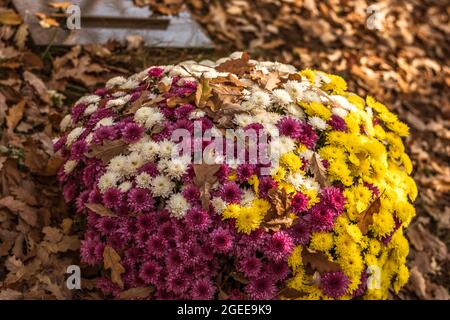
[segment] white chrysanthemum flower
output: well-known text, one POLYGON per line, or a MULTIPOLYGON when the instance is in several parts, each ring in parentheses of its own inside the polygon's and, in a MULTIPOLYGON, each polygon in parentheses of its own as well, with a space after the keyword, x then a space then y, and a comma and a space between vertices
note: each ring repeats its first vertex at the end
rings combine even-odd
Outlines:
POLYGON ((118 155, 110 160, 109 165, 108 163, 107 169, 108 171, 113 172, 121 176, 125 174, 127 171, 127 167, 126 169, 127 163, 127 157, 123 155, 118 155))
POLYGON ((127 95, 127 92, 121 91, 117 91, 111 94, 111 96, 115 98, 118 98, 123 97, 127 95))
POLYGON ((97 111, 98 107, 98 104, 96 103, 94 104, 89 104, 84 111, 84 116, 88 116, 92 114, 96 111, 97 111))
POLYGON ((227 203, 222 199, 219 197, 213 197, 211 201, 212 207, 213 205, 214 210, 217 214, 221 215, 226 208, 227 207, 227 203))
POLYGON ((148 107, 140 107, 135 113, 134 117, 134 121, 138 123, 143 125, 151 115, 152 113, 156 111, 154 108, 148 107))
POLYGON ((68 134, 66 142, 66 146, 68 146, 68 147, 84 132, 85 128, 81 127, 76 127, 78 128, 75 128, 68 134))
POLYGON ((296 146, 296 142, 291 138, 286 136, 281 136, 274 140, 278 140, 279 143, 281 148, 280 151, 281 151, 281 155, 292 151, 295 150, 296 146))
POLYGON ((136 172, 144 163, 144 160, 140 153, 136 152, 133 152, 126 156, 126 165, 124 169, 125 171, 126 169, 126 174, 132 174, 136 172))
POLYGON ((135 177, 135 180, 138 187, 142 188, 149 189, 151 185, 152 178, 148 173, 144 172, 141 173, 135 177))
POLYGON ((265 92, 261 91, 255 91, 257 92, 253 92, 249 100, 250 104, 255 106, 263 108, 267 108, 271 103, 271 98, 269 94, 265 92))
POLYGON ((80 100, 79 98, 75 104, 76 105, 82 103, 87 105, 92 104, 94 104, 100 101, 101 99, 101 97, 97 95, 89 95, 87 96, 81 97, 80 100))
POLYGON ((204 112, 200 110, 196 110, 192 111, 189 115, 189 120, 193 120, 201 118, 205 116, 205 112, 204 112))
POLYGON ((332 113, 342 118, 345 118, 348 113, 349 112, 345 109, 338 107, 336 107, 331 109, 332 113))
POLYGON ((177 150, 178 149, 176 144, 173 142, 169 140, 164 140, 159 143, 159 153, 160 157, 164 158, 168 158, 172 156, 172 154, 176 154, 177 150))
MULTIPOLYGON (((299 152, 299 156, 303 158, 308 161, 311 159, 314 154, 313 150, 307 149, 306 150, 299 152)), ((318 154, 315 155, 319 156, 318 154)))
POLYGON ((120 191, 124 193, 129 191, 132 187, 132 183, 128 181, 124 181, 126 182, 121 183, 118 188, 120 191))
POLYGON ((167 166, 165 170, 168 176, 174 179, 178 179, 182 177, 185 173, 187 170, 190 163, 190 157, 188 156, 185 156, 181 157, 175 158, 169 161, 168 160, 167 166))
POLYGON ((74 160, 68 160, 64 165, 64 173, 67 174, 71 173, 74 170, 78 163, 78 161, 74 160))
POLYGON ((280 62, 275 62, 272 67, 273 72, 274 71, 277 71, 281 73, 296 73, 297 71, 297 69, 293 66, 288 64, 278 63, 280 62))
POLYGON ((127 79, 126 78, 122 76, 118 76, 111 79, 105 84, 105 88, 108 89, 112 89, 112 88, 120 86, 126 83, 127 81, 127 79))
POLYGON ((312 178, 306 177, 303 182, 303 185, 306 189, 311 190, 319 191, 320 190, 320 186, 318 182, 312 178))
POLYGON ((291 97, 287 91, 282 89, 276 89, 272 91, 273 97, 275 102, 281 105, 287 105, 293 102, 291 97))
POLYGON ((98 182, 98 186, 101 192, 103 192, 109 188, 116 187, 119 177, 116 173, 112 172, 107 172, 101 176, 98 182))
POLYGON ((166 86, 170 86, 172 84, 173 78, 169 76, 165 76, 159 81, 162 81, 160 82, 166 86))
POLYGON ((172 216, 178 219, 179 219, 185 216, 187 211, 190 209, 190 206, 186 199, 179 193, 172 195, 166 204, 166 209, 170 211, 171 215, 172 216))
POLYGON ((285 179, 288 183, 292 185, 296 190, 300 190, 300 188, 304 185, 305 181, 305 178, 301 173, 297 172, 296 173, 292 173, 287 175, 285 179))
POLYGON ((140 82, 135 79, 131 79, 130 77, 124 84, 120 86, 120 89, 125 90, 131 90, 137 88, 140 84, 140 82))
POLYGON ((67 130, 72 123, 72 119, 70 114, 68 114, 61 120, 60 125, 60 130, 64 132, 65 131, 67 130))
POLYGON ((329 126, 328 125, 322 118, 315 116, 308 118, 308 123, 315 128, 319 130, 327 130, 325 129, 329 126))
POLYGON ((285 85, 285 88, 294 102, 296 102, 302 98, 304 92, 308 89, 308 86, 304 83, 297 81, 293 80, 289 80, 285 85))
POLYGON ((245 127, 255 122, 255 119, 251 116, 247 114, 236 114, 234 117, 233 121, 237 126, 241 127, 245 127))
POLYGON ((165 117, 161 112, 157 111, 155 112, 154 112, 149 116, 144 125, 146 127, 144 128, 150 129, 155 125, 164 121, 165 117))
POLYGON ((338 95, 332 95, 328 97, 330 98, 330 99, 341 107, 351 112, 356 112, 357 108, 357 107, 348 101, 345 97, 338 95))
POLYGON ((320 103, 328 102, 328 101, 325 97, 321 97, 318 93, 312 90, 308 89, 304 91, 300 97, 300 101, 301 100, 305 102, 322 102, 320 103))
POLYGON ((97 122, 96 126, 93 128, 95 129, 99 128, 101 126, 110 126, 114 124, 114 121, 113 117, 106 117, 97 122))
POLYGON ((327 84, 331 82, 331 80, 325 73, 321 72, 316 72, 315 75, 315 86, 319 87, 323 84, 321 83, 325 83, 327 84))
POLYGON ((167 169, 169 162, 169 160, 167 159, 162 159, 158 161, 157 165, 157 169, 159 172, 163 172, 167 169))
POLYGON ((305 114, 304 112, 298 105, 294 104, 289 104, 284 108, 287 114, 290 115, 294 116, 296 118, 301 119, 305 119, 305 114))
POLYGON ((120 107, 124 105, 130 100, 131 96, 123 96, 125 97, 116 98, 118 99, 109 100, 106 105, 107 108, 120 107))
POLYGON ((159 152, 160 147, 158 143, 153 141, 148 141, 143 144, 140 151, 143 156, 145 160, 150 161, 154 161, 159 152))
POLYGON ((245 189, 244 191, 243 189, 243 193, 241 196, 241 200, 240 204, 244 206, 249 206, 253 203, 252 202, 256 197, 255 193, 251 190, 249 189, 245 189))
POLYGON ((150 184, 151 185, 150 189, 151 189, 153 195, 157 197, 168 197, 171 193, 175 185, 167 176, 161 175, 159 175, 152 179, 152 180, 150 184))

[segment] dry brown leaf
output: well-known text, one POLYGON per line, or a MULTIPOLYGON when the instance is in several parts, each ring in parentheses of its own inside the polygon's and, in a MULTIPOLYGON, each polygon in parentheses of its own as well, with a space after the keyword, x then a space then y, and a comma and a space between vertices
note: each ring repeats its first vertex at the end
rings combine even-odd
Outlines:
POLYGON ((45 235, 44 240, 53 243, 57 243, 62 240, 63 235, 62 230, 57 228, 47 226, 43 228, 42 231, 44 234, 45 235))
POLYGON ((40 12, 38 12, 34 15, 39 19, 39 23, 41 27, 47 29, 53 27, 58 27, 60 26, 57 20, 53 19, 54 18, 49 17, 45 14, 40 12))
POLYGON ((21 50, 24 49, 26 45, 26 41, 29 33, 27 24, 21 24, 17 31, 14 39, 17 47, 21 50))
POLYGON ((215 175, 220 168, 220 164, 207 164, 204 163, 200 164, 195 164, 193 168, 194 168, 195 177, 194 178, 194 184, 199 188, 201 195, 201 199, 202 205, 205 210, 209 210, 210 198, 210 189, 215 182, 217 181, 217 177, 215 175))
POLYGON ((15 199, 11 196, 8 196, 0 199, 0 207, 5 207, 11 211, 12 213, 17 214, 27 223, 31 226, 36 226, 37 222, 37 216, 36 209, 27 205, 23 202, 15 199))
POLYGON ((101 159, 104 164, 106 164, 113 158, 125 152, 127 145, 123 140, 119 139, 115 140, 104 140, 102 145, 93 145, 90 150, 86 155, 87 157, 101 159))
POLYGON ((368 233, 370 225, 373 223, 373 216, 374 214, 379 212, 380 211, 381 203, 381 197, 379 196, 370 204, 368 208, 359 215, 358 218, 357 224, 362 233, 365 235, 368 233))
POLYGON ((26 103, 26 99, 22 99, 22 100, 11 108, 10 108, 8 113, 6 117, 6 121, 8 129, 10 130, 14 130, 23 117, 24 112, 26 103))
POLYGON ((25 71, 23 75, 25 81, 29 83, 36 91, 39 96, 42 100, 44 102, 48 104, 50 100, 47 87, 41 79, 32 73, 28 71, 25 71))
POLYGON ((327 272, 340 271, 341 269, 339 264, 335 262, 329 260, 329 258, 324 254, 319 252, 315 252, 307 248, 303 247, 302 254, 302 259, 305 266, 309 265, 313 271, 317 271, 321 273, 323 272, 327 272))
POLYGON ((197 87, 195 94, 195 104, 200 108, 204 108, 208 100, 212 95, 212 90, 209 84, 209 80, 207 79, 202 75, 200 78, 199 82, 200 82, 198 86, 197 87))
POLYGON ((72 251, 78 250, 80 245, 80 241, 77 235, 69 236, 65 235, 60 242, 56 243, 45 241, 41 243, 42 247, 46 248, 49 252, 54 253, 72 251))
POLYGON ((104 249, 103 256, 104 268, 107 269, 111 269, 111 280, 121 288, 123 288, 123 282, 121 278, 121 274, 125 272, 125 268, 123 267, 121 263, 121 259, 119 255, 112 247, 108 246, 107 245, 104 249))
POLYGON ((322 163, 318 158, 316 153, 314 153, 310 160, 310 169, 315 179, 319 184, 322 188, 326 187, 330 185, 330 183, 327 178, 326 174, 326 170, 322 163))
POLYGON ((100 204, 96 203, 87 203, 86 202, 85 207, 101 216, 110 217, 116 217, 118 216, 109 209, 100 204))
POLYGON ((124 291, 120 293, 119 298, 124 300, 137 299, 141 299, 149 297, 149 296, 154 290, 154 288, 150 287, 138 287, 136 288, 132 288, 124 291))
POLYGON ((249 61, 250 59, 248 53, 244 52, 241 57, 242 58, 236 59, 231 59, 221 64, 216 67, 216 70, 220 72, 226 72, 233 73, 239 77, 243 76, 245 74, 250 72, 254 67, 249 61))
POLYGON ((72 3, 68 2, 51 2, 47 4, 49 5, 47 6, 51 6, 50 7, 58 10, 65 11, 71 6, 72 6, 72 3))

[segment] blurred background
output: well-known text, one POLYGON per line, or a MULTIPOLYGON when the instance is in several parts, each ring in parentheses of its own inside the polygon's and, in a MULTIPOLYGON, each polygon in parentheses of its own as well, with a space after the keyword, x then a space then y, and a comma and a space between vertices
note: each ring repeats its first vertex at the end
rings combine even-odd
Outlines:
POLYGON ((152 65, 176 63, 185 60, 216 59, 236 51, 247 51, 255 59, 274 60, 293 65, 300 69, 313 68, 340 75, 346 79, 350 90, 364 96, 370 94, 396 112, 412 128, 406 146, 414 164, 414 176, 419 188, 419 197, 415 204, 418 213, 407 232, 410 243, 409 263, 411 272, 409 284, 398 294, 391 292, 391 299, 449 299, 450 279, 450 167, 450 107, 449 103, 450 67, 450 2, 443 0, 374 1, 358 0, 186 0, 134 0, 70 1, 0 0, 0 213, 0 299, 103 299, 96 289, 92 276, 99 272, 93 268, 83 268, 82 290, 70 291, 65 287, 65 273, 68 265, 79 264, 77 252, 82 219, 73 214, 73 209, 65 205, 54 176, 61 160, 52 153, 51 140, 59 133, 59 123, 74 101, 102 85, 112 76, 129 75, 152 65))

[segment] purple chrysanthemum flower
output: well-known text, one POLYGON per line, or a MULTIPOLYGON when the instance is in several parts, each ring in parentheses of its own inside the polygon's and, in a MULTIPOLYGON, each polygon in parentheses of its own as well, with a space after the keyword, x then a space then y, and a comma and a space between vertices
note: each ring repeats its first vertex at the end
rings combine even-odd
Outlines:
POLYGON ((75 203, 77 213, 82 213, 85 209, 85 205, 88 201, 89 197, 89 192, 91 191, 86 190, 82 192, 78 195, 78 196, 75 203))
POLYGON ((324 207, 324 206, 319 204, 319 205, 314 206, 311 211, 311 226, 312 230, 317 231, 329 231, 333 229, 335 215, 335 211, 333 209, 324 207))
POLYGON ((290 270, 288 265, 286 261, 282 260, 280 261, 273 261, 269 263, 268 267, 268 271, 272 279, 276 281, 283 280, 288 276, 290 270))
POLYGON ((307 123, 303 122, 301 122, 301 131, 298 138, 297 139, 299 142, 303 144, 310 149, 314 149, 313 148, 318 139, 318 135, 317 134, 314 130, 312 126, 307 123))
POLYGON ((334 130, 339 131, 345 131, 347 130, 347 126, 345 121, 344 120, 344 119, 337 115, 333 114, 328 123, 334 130))
POLYGON ((116 231, 117 226, 116 222, 114 218, 106 217, 101 217, 98 222, 97 221, 96 227, 99 231, 101 235, 110 235, 116 231))
POLYGON ((164 70, 164 68, 160 67, 153 67, 148 70, 148 74, 152 77, 158 78, 163 74, 164 70))
POLYGON ((195 108, 193 105, 189 104, 182 104, 177 108, 175 109, 174 114, 177 119, 179 119, 186 118, 195 108))
POLYGON ((267 244, 266 255, 276 261, 284 259, 291 253, 294 247, 293 240, 289 234, 283 231, 278 231, 271 236, 267 244))
POLYGON ((308 196, 302 193, 303 192, 297 192, 293 197, 291 201, 291 209, 296 213, 300 213, 306 210, 309 200, 308 196))
POLYGON ((214 294, 216 290, 212 283, 210 279, 204 278, 206 279, 202 279, 198 280, 193 284, 192 289, 192 298, 198 300, 209 300, 214 298, 214 294))
POLYGON ((146 247, 149 254, 158 258, 163 257, 166 253, 167 245, 167 241, 163 238, 157 235, 153 235, 149 237, 149 238, 146 242, 146 247))
POLYGON ((149 260, 142 265, 139 272, 139 276, 145 283, 146 284, 151 284, 155 285, 157 282, 162 268, 161 267, 156 261, 150 260, 149 260))
POLYGON ((229 231, 226 229, 220 227, 212 232, 211 236, 211 240, 213 245, 214 251, 218 252, 219 253, 227 253, 232 249, 233 243, 233 238, 229 231))
POLYGON ((344 207, 345 202, 345 198, 342 192, 339 188, 331 186, 332 187, 327 187, 322 189, 321 192, 321 200, 323 205, 334 209, 337 213, 341 213, 344 207))
POLYGON ((136 212, 147 211, 153 208, 154 202, 154 200, 152 196, 148 190, 141 188, 133 188, 128 194, 128 203, 131 209, 136 212))
POLYGON ((258 277, 261 271, 262 267, 262 260, 254 256, 248 256, 250 257, 246 257, 238 263, 238 270, 248 277, 250 278, 254 278, 258 277))
POLYGON ((287 136, 296 139, 300 137, 302 126, 301 127, 301 122, 296 119, 289 117, 285 117, 278 121, 277 126, 281 135, 287 136))
POLYGON ((79 121, 85 110, 87 106, 87 105, 83 103, 79 103, 72 108, 71 113, 72 122, 75 124, 79 121))
POLYGON ((251 176, 255 174, 255 166, 250 164, 242 164, 237 167, 237 173, 238 181, 240 182, 244 182, 248 180, 251 176))
POLYGON ((350 281, 348 277, 341 271, 335 272, 327 272, 322 274, 320 280, 320 286, 324 294, 333 298, 336 299, 346 294, 350 281))
POLYGON ((123 199, 123 195, 122 193, 119 189, 115 188, 108 188, 103 194, 103 202, 106 207, 111 209, 116 207, 120 205, 123 199))
POLYGON ((242 191, 236 183, 232 181, 228 181, 230 182, 226 182, 221 188, 220 191, 220 195, 223 200, 229 203, 239 203, 242 192, 242 191))
POLYGON ((277 186, 277 184, 275 180, 268 176, 264 176, 259 179, 259 193, 261 197, 267 197, 267 194, 270 189, 278 187, 277 186))
POLYGON ((128 123, 122 130, 123 140, 127 143, 134 143, 140 140, 144 131, 146 131, 142 127, 135 123, 128 123))
POLYGON ((85 140, 79 140, 72 145, 71 152, 72 157, 76 159, 81 159, 84 155, 84 153, 88 151, 88 146, 85 140))
POLYGON ((254 279, 247 285, 245 289, 252 299, 259 300, 268 300, 274 298, 277 290, 273 280, 268 277, 258 278, 254 279))
POLYGON ((104 245, 99 241, 95 240, 91 238, 87 238, 87 239, 81 241, 80 252, 81 257, 81 261, 89 265, 93 265, 102 261, 103 259, 103 251, 104 245))
POLYGON ((189 229, 195 231, 195 230, 202 231, 206 230, 211 222, 209 218, 208 212, 200 208, 196 207, 192 208, 187 212, 186 217, 186 222, 189 229))

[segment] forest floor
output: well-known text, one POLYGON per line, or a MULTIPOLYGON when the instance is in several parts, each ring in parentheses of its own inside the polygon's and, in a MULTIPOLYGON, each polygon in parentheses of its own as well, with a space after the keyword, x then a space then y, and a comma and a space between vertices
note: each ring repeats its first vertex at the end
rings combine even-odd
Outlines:
POLYGON ((379 29, 369 29, 374 14, 367 11, 367 0, 256 0, 252 1, 236 0, 225 1, 213 0, 134 0, 137 4, 150 6, 153 10, 166 14, 177 14, 183 1, 216 45, 214 51, 169 50, 145 50, 137 37, 130 37, 125 45, 112 41, 104 45, 91 45, 66 49, 50 46, 45 48, 34 46, 30 40, 28 27, 13 10, 9 0, 0 0, 0 126, 2 130, 0 148, 0 299, 96 299, 101 298, 89 276, 98 271, 84 267, 82 290, 70 291, 65 288, 65 272, 68 265, 79 264, 78 254, 80 226, 71 208, 64 203, 54 174, 61 162, 53 153, 51 141, 59 133, 59 122, 69 109, 70 103, 105 83, 107 79, 117 75, 129 75, 151 65, 174 63, 189 59, 217 58, 237 50, 249 52, 253 58, 271 60, 292 64, 299 68, 315 68, 343 76, 348 82, 350 90, 362 95, 372 95, 395 111, 412 129, 406 145, 414 166, 414 176, 419 188, 419 196, 416 202, 417 215, 407 231, 411 246, 408 262, 411 270, 410 283, 397 294, 392 293, 392 299, 449 299, 450 279, 450 106, 449 102, 450 68, 450 36, 449 9, 447 1, 420 0, 402 1, 390 0, 378 1, 379 29))

